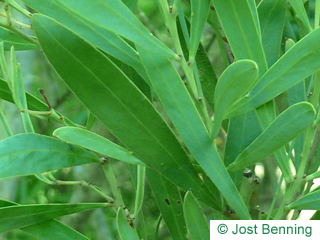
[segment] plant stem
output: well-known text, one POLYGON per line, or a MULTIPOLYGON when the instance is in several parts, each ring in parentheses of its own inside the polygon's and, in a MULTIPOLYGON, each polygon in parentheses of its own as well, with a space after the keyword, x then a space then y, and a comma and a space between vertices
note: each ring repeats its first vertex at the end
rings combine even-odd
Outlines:
POLYGON ((125 206, 124 203, 120 190, 119 191, 117 180, 112 168, 112 166, 106 161, 101 161, 101 164, 103 168, 103 170, 108 181, 113 195, 115 198, 115 200, 121 208, 125 206))
POLYGON ((24 15, 29 18, 33 15, 29 12, 29 11, 22 7, 17 3, 13 0, 6 0, 6 2, 8 2, 11 6, 24 15))
POLYGON ((19 30, 12 25, 13 24, 8 25, 8 24, 1 21, 0 22, 0 26, 5 28, 20 36, 24 39, 30 42, 39 46, 40 46, 39 42, 33 38, 19 30))
POLYGON ((201 90, 200 81, 196 81, 193 70, 194 70, 194 64, 188 63, 186 59, 183 55, 183 52, 179 38, 176 19, 178 15, 179 9, 180 0, 174 1, 174 5, 170 8, 166 0, 156 0, 159 6, 163 15, 166 26, 170 33, 173 43, 178 55, 181 56, 180 62, 183 70, 187 79, 187 86, 189 89, 191 94, 196 102, 203 117, 209 133, 210 135, 211 129, 212 124, 205 103, 203 94, 201 90))

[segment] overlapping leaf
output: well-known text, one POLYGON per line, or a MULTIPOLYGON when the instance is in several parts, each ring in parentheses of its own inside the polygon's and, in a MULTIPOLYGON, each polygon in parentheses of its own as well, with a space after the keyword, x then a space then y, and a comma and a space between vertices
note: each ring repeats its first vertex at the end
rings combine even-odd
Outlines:
POLYGON ((274 98, 278 95, 301 81, 313 73, 320 68, 320 61, 319 57, 320 51, 320 41, 317 40, 320 38, 320 29, 318 28, 311 32, 297 43, 276 62, 259 80, 251 90, 248 97, 244 97, 235 104, 229 112, 228 117, 233 117, 244 113, 253 109, 274 98))
POLYGON ((29 175, 57 169, 91 163, 99 162, 99 158, 94 154, 83 149, 63 142, 53 138, 36 134, 20 134, 0 141, 0 178, 29 175))
POLYGON ((106 0, 108 1, 94 0, 90 0, 90 7, 87 6, 87 1, 71 0, 49 0, 44 2, 40 2, 36 0, 24 0, 25 3, 36 10, 57 20, 84 38, 91 43, 131 66, 141 68, 141 65, 138 60, 139 59, 134 50, 124 41, 118 36, 121 36, 137 44, 142 44, 150 50, 164 56, 173 58, 176 57, 175 53, 168 48, 160 41, 154 37, 149 32, 132 12, 127 7, 121 0, 106 0))
POLYGON ((111 157, 124 162, 132 164, 145 165, 145 164, 131 153, 125 149, 105 138, 87 130, 75 127, 65 127, 57 129, 53 132, 53 135, 59 138, 68 143, 77 145, 90 150, 97 152, 106 156, 111 157))
MULTIPOLYGON (((151 188, 157 204, 161 212, 163 218, 171 235, 172 239, 181 239, 181 240, 185 239, 187 234, 185 220, 184 222, 183 214, 182 201, 179 190, 176 186, 164 178, 159 174, 153 170, 147 169, 147 178, 151 185, 151 188)), ((221 208, 218 202, 211 202, 217 209, 221 208)))
POLYGON ((301 102, 294 105, 290 107, 281 114, 255 139, 236 159, 232 164, 228 166, 228 171, 233 171, 240 170, 255 163, 256 163, 274 152, 278 149, 283 146, 296 137, 301 133, 311 124, 315 117, 315 111, 313 107, 310 103, 305 102, 301 102))
POLYGON ((213 198, 202 183, 193 167, 192 167, 186 154, 170 129, 163 119, 150 102, 128 78, 104 55, 91 45, 72 32, 65 28, 54 20, 39 14, 33 16, 33 24, 36 34, 44 52, 51 63, 69 87, 75 94, 92 113, 98 119, 125 145, 137 155, 148 166, 158 171, 183 189, 187 190, 191 188, 200 199, 206 203, 211 204, 213 198), (59 51, 59 55, 55 54, 59 51))
POLYGON ((320 210, 320 200, 319 202, 320 195, 320 190, 315 190, 317 191, 311 192, 309 193, 299 199, 288 205, 288 208, 291 209, 296 209, 301 210, 305 209, 314 210, 320 210))
POLYGON ((141 58, 150 79, 151 84, 159 99, 163 105, 175 126, 191 153, 195 158, 206 173, 208 177, 212 180, 225 198, 229 200, 231 205, 244 220, 250 218, 249 214, 242 201, 237 190, 226 169, 219 155, 199 114, 192 99, 178 73, 172 64, 168 59, 156 56, 145 49, 138 47, 141 58))
MULTIPOLYGON (((21 228, 21 230, 27 233, 36 237, 41 240, 51 240, 53 235, 54 236, 59 239, 74 240, 89 240, 89 239, 80 233, 57 220, 53 219, 54 220, 48 220, 44 222, 29 226, 21 228)), ((1 199, 0 200, 0 208, 18 205, 15 203, 11 202, 1 199)))
POLYGON ((16 50, 20 51, 21 50, 34 50, 39 49, 39 46, 26 40, 19 36, 2 27, 0 27, 0 41, 2 41, 4 42, 4 46, 6 51, 10 50, 10 46, 14 46, 16 50))
POLYGON ((129 224, 125 216, 124 209, 123 211, 120 207, 117 212, 117 216, 116 219, 118 231, 121 240, 139 240, 138 236, 135 233, 133 229, 129 224))
POLYGON ((210 231, 208 221, 205 216, 201 210, 199 205, 196 199, 191 192, 187 192, 184 199, 183 207, 185 219, 189 233, 190 233, 191 239, 209 239, 210 237, 210 231))
POLYGON ((0 233, 1 233, 15 229, 29 226, 43 222, 58 217, 74 213, 90 210, 107 206, 105 203, 84 203, 80 204, 62 204, 30 205, 19 205, 11 206, 0 208, 0 233))
POLYGON ((212 133, 212 137, 215 138, 219 132, 220 126, 223 119, 228 110, 237 100, 243 96, 249 91, 251 86, 254 84, 258 77, 258 67, 256 63, 250 60, 240 60, 230 65, 225 71, 224 71, 220 77, 215 89, 214 101, 215 107, 215 118, 214 127, 212 133))
POLYGON ((196 0, 191 0, 191 19, 190 36, 189 55, 189 59, 190 61, 194 61, 196 54, 204 28, 208 16, 210 4, 210 0, 204 0, 200 1, 196 0))

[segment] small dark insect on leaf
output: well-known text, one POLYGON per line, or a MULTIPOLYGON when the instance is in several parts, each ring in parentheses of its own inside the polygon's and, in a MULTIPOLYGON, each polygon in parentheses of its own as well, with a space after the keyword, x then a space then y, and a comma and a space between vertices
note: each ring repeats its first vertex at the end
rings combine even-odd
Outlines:
POLYGON ((169 205, 170 205, 170 201, 167 199, 165 199, 165 202, 169 205))
POLYGON ((182 202, 178 200, 177 202, 180 206, 181 203, 182 202))

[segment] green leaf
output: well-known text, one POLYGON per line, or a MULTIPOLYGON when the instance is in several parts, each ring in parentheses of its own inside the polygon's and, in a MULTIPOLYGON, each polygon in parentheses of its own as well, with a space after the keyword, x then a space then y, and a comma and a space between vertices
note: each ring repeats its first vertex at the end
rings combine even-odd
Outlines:
POLYGON ((199 205, 196 199, 193 195, 192 192, 188 191, 185 196, 183 205, 183 209, 186 223, 187 224, 188 232, 190 233, 191 239, 210 239, 210 231, 208 221, 205 216, 201 210, 199 205))
POLYGON ((308 31, 312 31, 312 28, 310 24, 309 18, 303 4, 303 1, 301 0, 289 0, 289 2, 295 12, 297 16, 302 22, 302 23, 304 26, 308 31))
POLYGON ((54 236, 56 240, 57 239, 70 240, 88 240, 90 239, 80 233, 57 220, 49 220, 38 224, 22 228, 20 229, 23 231, 34 236, 38 239, 45 240, 52 240, 52 236, 54 236))
MULTIPOLYGON (((200 42, 196 55, 195 60, 196 61, 195 68, 197 68, 199 77, 200 79, 202 91, 207 103, 208 103, 212 110, 213 108, 214 110, 214 92, 217 81, 217 78, 213 69, 211 63, 207 54, 204 48, 200 42)), ((183 54, 188 60, 189 56, 187 42, 189 38, 189 36, 188 32, 183 32, 182 19, 177 25, 180 42, 181 46, 183 50, 183 54)), ((185 18, 186 29, 187 27, 188 29, 189 25, 185 18)))
MULTIPOLYGON (((36 237, 38 238, 36 239, 47 240, 51 240, 52 236, 56 236, 60 239, 81 240, 88 240, 88 238, 83 235, 75 230, 71 228, 57 220, 53 219, 54 220, 50 220, 40 223, 26 227, 21 228, 21 230, 36 237)), ((0 200, 0 208, 11 206, 17 206, 18 204, 16 203, 1 199, 0 200)))
POLYGON ((14 33, 2 27, 0 27, 0 41, 3 41, 5 50, 8 51, 10 50, 11 46, 14 46, 16 51, 29 50, 37 50, 40 48, 37 45, 30 42, 26 40, 14 33))
MULTIPOLYGON (((244 115, 236 117, 232 119, 229 125, 228 132, 224 154, 224 162, 226 166, 232 163, 242 151, 254 141, 261 133, 262 129, 259 123, 258 118, 255 111, 250 111, 244 115), (250 134, 247 133, 250 132, 250 134)), ((239 190, 243 174, 243 169, 239 170, 241 171, 235 172, 229 172, 237 188, 238 188, 239 190)))
POLYGON ((139 240, 138 236, 135 233, 133 229, 129 224, 126 219, 124 211, 120 208, 119 208, 117 212, 117 216, 116 219, 118 231, 121 240, 139 240))
POLYGON ((233 171, 240 170, 255 163, 256 163, 274 152, 278 149, 283 146, 296 137, 301 133, 311 124, 314 119, 315 115, 315 111, 313 107, 310 103, 304 102, 295 104, 287 109, 282 113, 259 135, 255 141, 254 141, 242 152, 240 154, 232 164, 228 166, 228 171, 233 171))
POLYGON ((264 73, 267 69, 267 65, 265 56, 261 42, 261 38, 259 32, 257 28, 257 23, 254 18, 251 8, 247 0, 223 0, 225 1, 217 0, 212 0, 223 29, 225 33, 232 51, 236 59, 236 60, 245 59, 250 59, 256 62, 259 68, 260 75, 264 73))
MULTIPOLYGON (((75 230, 71 228, 57 220, 53 219, 54 220, 50 220, 40 223, 26 227, 21 228, 21 230, 36 237, 38 238, 36 239, 47 240, 51 240, 53 235, 60 239, 81 240, 88 240, 88 238, 83 235, 75 230)), ((0 208, 18 205, 17 203, 12 202, 1 199, 0 200, 0 208)))
POLYGON ((168 59, 159 57, 154 55, 145 49, 138 47, 142 62, 143 63, 151 81, 151 85, 167 112, 169 116, 191 153, 206 173, 209 178, 213 181, 224 197, 229 200, 231 205, 244 220, 250 218, 249 214, 242 201, 237 190, 228 173, 218 153, 200 116, 192 99, 178 73, 172 64, 168 59))
MULTIPOLYGON (((59 13, 65 9, 68 13, 72 12, 72 15, 78 19, 78 20, 72 23, 72 28, 69 28, 74 31, 75 26, 80 20, 81 24, 77 28, 76 33, 85 38, 92 38, 88 29, 86 32, 86 36, 83 36, 84 32, 81 28, 84 27, 94 29, 93 31, 97 31, 94 36, 107 33, 106 29, 110 32, 107 37, 111 36, 115 41, 113 48, 119 50, 125 55, 125 51, 121 50, 119 44, 120 40, 116 38, 115 34, 125 38, 133 42, 137 45, 142 45, 151 51, 160 55, 176 59, 177 55, 149 32, 133 13, 128 9, 126 5, 119 0, 106 0, 102 1, 98 0, 90 0, 90 7, 87 6, 88 2, 85 0, 52 0, 41 3, 35 0, 23 0, 26 4, 37 10, 41 8, 40 12, 54 18, 56 18, 53 11, 44 10, 44 8, 55 10, 60 7, 59 13), (50 2, 51 7, 47 6, 50 2), (78 34, 81 30, 82 34, 78 34)), ((70 15, 63 22, 58 19, 57 20, 68 27, 70 27, 67 22, 73 21, 70 15)), ((105 38, 100 44, 105 44, 105 38)))
POLYGON ((190 188, 197 192, 197 196, 206 203, 211 204, 213 198, 201 181, 183 149, 172 131, 151 103, 131 81, 124 75, 122 71, 97 49, 52 19, 36 13, 32 20, 35 31, 42 48, 50 62, 68 86, 97 119, 101 121, 110 131, 117 138, 148 166, 158 171, 186 191, 190 188))
POLYGON ((57 137, 62 140, 68 143, 80 146, 87 149, 91 150, 115 159, 131 164, 146 165, 136 157, 130 152, 116 144, 105 138, 87 130, 75 127, 64 127, 57 129, 53 132, 53 136, 57 137))
POLYGON ((212 133, 212 137, 215 139, 219 132, 222 120, 224 119, 225 115, 233 104, 240 98, 247 93, 258 78, 258 68, 257 64, 253 61, 249 60, 239 60, 229 66, 221 75, 215 89, 215 93, 214 97, 215 101, 215 112, 214 127, 212 133))
POLYGON ((35 134, 20 134, 5 139, 0 142, 0 178, 29 175, 53 170, 68 167, 91 163, 95 163, 99 162, 99 158, 94 154, 87 151, 81 148, 67 144, 59 140, 46 136, 35 134))
POLYGON ((200 1, 196 0, 191 0, 191 20, 190 35, 189 56, 189 61, 192 62, 194 61, 200 41, 208 15, 210 7, 210 0, 204 0, 200 1))
POLYGON ((120 0, 133 12, 135 12, 135 10, 137 6, 138 0, 120 0))
POLYGON ((319 202, 320 196, 320 190, 318 190, 309 193, 295 201, 287 206, 289 210, 290 209, 295 209, 302 210, 306 209, 313 210, 320 210, 320 200, 319 202))
POLYGON ((94 45, 116 58, 137 69, 143 69, 142 65, 136 52, 128 43, 115 33, 103 27, 99 24, 95 24, 89 19, 91 15, 82 15, 78 13, 69 7, 59 0, 48 0, 44 2, 40 2, 36 0, 23 0, 23 2, 29 6, 37 11, 55 19, 94 45))
POLYGON ((1 233, 15 229, 29 226, 49 220, 58 217, 66 215, 90 210, 108 206, 104 203, 83 203, 81 204, 61 204, 29 205, 19 205, 11 206, 0 208, 0 233, 1 233))
MULTIPOLYGON (((183 213, 182 201, 179 190, 176 186, 163 177, 155 171, 147 168, 147 177, 151 187, 154 197, 159 208, 163 218, 169 231, 171 235, 172 239, 179 239, 183 240, 186 239, 187 233, 186 228, 186 224, 184 220, 183 213)), ((217 205, 217 203, 213 202, 212 205, 217 205)))
POLYGON ((320 41, 318 41, 320 37, 320 29, 318 28, 310 33, 298 42, 277 61, 258 81, 253 87, 248 96, 242 98, 233 106, 228 115, 228 117, 233 117, 242 114, 255 108, 272 99, 309 76, 320 68, 320 61, 319 57, 320 51, 320 41))
POLYGON ((262 42, 267 61, 269 67, 273 65, 279 57, 283 30, 285 21, 286 7, 286 0, 263 0, 259 5, 258 10, 261 29, 261 34, 262 42))

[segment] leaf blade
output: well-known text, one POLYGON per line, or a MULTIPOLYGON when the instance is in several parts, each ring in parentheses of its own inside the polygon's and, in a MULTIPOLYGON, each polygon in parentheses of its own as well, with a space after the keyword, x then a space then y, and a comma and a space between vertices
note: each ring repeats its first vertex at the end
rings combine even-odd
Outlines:
POLYGON ((150 167, 160 172, 177 185, 186 190, 191 188, 198 192, 199 196, 203 201, 208 203, 212 202, 212 197, 206 190, 193 167, 190 165, 188 157, 170 129, 158 112, 150 102, 130 80, 104 55, 82 39, 52 19, 42 15, 36 14, 32 18, 34 28, 43 50, 49 60, 59 74, 68 86, 97 119, 99 119, 110 131, 116 137, 150 167), (56 52, 59 52, 61 57, 57 58, 56 52), (77 79, 83 79, 79 83, 77 79), (100 68, 103 63, 104 69, 100 68))
POLYGON ((192 239, 209 239, 210 237, 210 231, 208 221, 203 213, 200 209, 200 207, 196 199, 193 195, 191 191, 187 192, 184 199, 183 208, 185 219, 189 233, 190 233, 192 239))
POLYGON ((304 131, 311 123, 314 119, 315 115, 315 111, 313 107, 310 103, 304 102, 300 102, 290 107, 277 117, 244 151, 240 153, 240 154, 233 163, 228 166, 228 171, 234 171, 242 169, 259 161, 265 157, 271 154, 304 131))
POLYGON ((53 218, 70 214, 94 209, 104 207, 107 205, 104 203, 83 203, 81 204, 57 204, 35 205, 19 205, 11 206, 0 208, 0 233, 1 233, 15 229, 29 226, 49 220, 53 218))
POLYGON ((62 168, 91 163, 95 163, 99 162, 99 158, 95 155, 81 148, 70 145, 53 138, 41 135, 29 133, 31 134, 19 134, 0 141, 0 162, 1 166, 0 171, 0 178, 4 178, 16 176, 22 176, 34 174, 62 168))
POLYGON ((131 153, 125 149, 105 138, 87 130, 75 127, 64 127, 56 129, 53 133, 53 136, 55 136, 62 140, 72 144, 77 145, 82 147, 116 159, 130 164, 142 165, 145 166, 145 164, 131 153))

